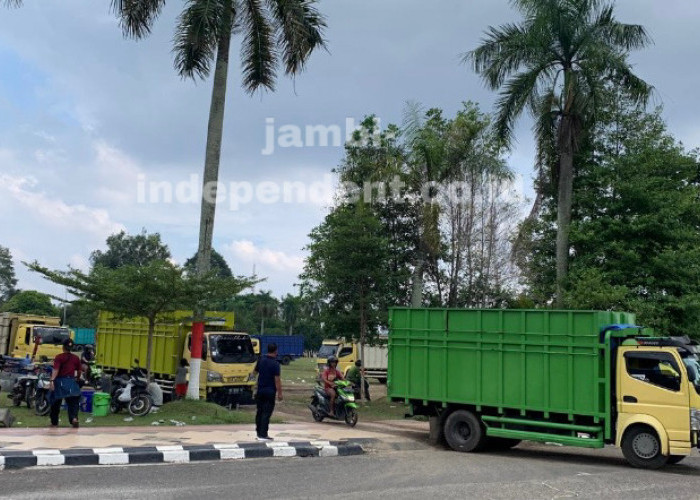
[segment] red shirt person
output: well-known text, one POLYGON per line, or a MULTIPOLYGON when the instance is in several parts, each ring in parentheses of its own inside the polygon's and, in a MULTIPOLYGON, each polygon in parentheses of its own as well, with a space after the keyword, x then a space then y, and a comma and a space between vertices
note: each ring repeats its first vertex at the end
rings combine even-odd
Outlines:
POLYGON ((80 398, 80 388, 78 384, 82 371, 81 363, 79 357, 72 353, 73 341, 67 338, 63 343, 63 352, 54 358, 53 369, 50 388, 51 392, 51 410, 50 415, 51 423, 51 427, 58 427, 59 415, 62 400, 65 399, 68 409, 68 414, 71 425, 75 428, 79 427, 78 414, 80 398))

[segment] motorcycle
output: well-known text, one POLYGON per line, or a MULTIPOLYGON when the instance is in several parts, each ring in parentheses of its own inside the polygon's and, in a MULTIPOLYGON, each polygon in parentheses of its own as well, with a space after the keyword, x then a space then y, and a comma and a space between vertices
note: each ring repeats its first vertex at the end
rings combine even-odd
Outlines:
POLYGON ((8 398, 12 399, 13 405, 18 407, 24 403, 29 408, 31 408, 34 399, 35 383, 36 385, 37 376, 33 374, 25 374, 17 378, 11 391, 8 395, 8 398))
POLYGON ((113 379, 111 396, 110 409, 112 413, 117 413, 126 407, 132 416, 139 417, 147 415, 153 406, 153 400, 148 391, 148 383, 144 369, 138 368, 138 360, 136 360, 136 366, 132 368, 129 376, 117 376, 113 379))
POLYGON ((44 416, 48 414, 51 406, 49 398, 50 392, 50 381, 53 368, 50 364, 40 367, 40 369, 37 378, 34 399, 34 403, 35 413, 40 416, 44 416))
POLYGON ((102 389, 102 381, 103 373, 102 369, 98 367, 94 361, 87 362, 87 369, 84 374, 84 378, 87 384, 91 387, 98 391, 102 389))
POLYGON ((357 404, 355 402, 352 384, 345 380, 336 380, 333 385, 337 395, 335 402, 335 407, 334 416, 331 416, 329 410, 330 401, 328 396, 322 386, 316 386, 309 407, 313 417, 316 422, 321 422, 326 418, 331 418, 337 420, 344 420, 347 425, 354 427, 358 420, 357 404))

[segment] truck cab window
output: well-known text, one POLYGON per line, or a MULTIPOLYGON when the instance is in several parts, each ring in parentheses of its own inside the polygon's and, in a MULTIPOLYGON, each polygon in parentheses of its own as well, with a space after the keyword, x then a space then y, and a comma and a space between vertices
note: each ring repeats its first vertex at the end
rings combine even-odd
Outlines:
POLYGON ((351 347, 343 347, 340 351, 338 355, 338 358, 340 358, 351 355, 353 351, 353 348, 351 347))
POLYGON ((30 345, 31 341, 31 330, 30 328, 26 328, 25 331, 25 345, 30 345))
POLYGON ((680 370, 672 356, 666 353, 634 352, 627 352, 625 355, 626 366, 628 374, 633 378, 640 381, 674 391, 679 391, 681 386, 681 379, 680 370))

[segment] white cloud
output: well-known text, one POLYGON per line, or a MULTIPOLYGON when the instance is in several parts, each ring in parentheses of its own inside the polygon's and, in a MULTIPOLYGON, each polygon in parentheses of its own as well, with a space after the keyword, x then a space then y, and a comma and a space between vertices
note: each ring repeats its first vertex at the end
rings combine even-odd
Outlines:
POLYGON ((248 263, 256 264, 264 266, 276 271, 290 271, 299 272, 303 269, 304 261, 302 256, 289 255, 284 252, 256 246, 253 242, 244 240, 235 241, 225 247, 237 258, 248 263))
POLYGON ((14 176, 0 173, 0 189, 7 192, 30 212, 39 217, 45 226, 58 227, 74 230, 78 229, 91 234, 102 240, 111 234, 126 229, 123 225, 112 220, 108 211, 103 209, 89 207, 82 204, 76 204, 70 205, 59 199, 49 197, 46 193, 34 190, 38 184, 36 178, 29 176, 14 176))

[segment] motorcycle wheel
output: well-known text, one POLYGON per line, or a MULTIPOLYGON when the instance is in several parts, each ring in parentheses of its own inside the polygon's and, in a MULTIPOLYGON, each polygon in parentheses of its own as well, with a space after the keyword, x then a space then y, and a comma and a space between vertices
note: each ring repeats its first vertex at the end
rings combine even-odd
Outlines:
POLYGON ((12 396, 13 404, 15 407, 19 407, 22 403, 23 399, 22 395, 16 394, 12 396))
POLYGON ((110 402, 110 412, 114 414, 119 413, 122 407, 122 405, 113 397, 111 401, 110 402))
POLYGON ((35 413, 39 416, 45 416, 49 414, 50 410, 50 405, 46 394, 41 394, 43 395, 38 396, 35 403, 35 413))
POLYGON ((353 408, 346 408, 345 413, 345 423, 351 427, 353 427, 357 424, 358 420, 358 415, 357 411, 353 408))
POLYGON ((25 397, 25 401, 27 408, 27 409, 31 409, 34 405, 34 400, 36 396, 36 389, 29 386, 26 390, 25 397))
POLYGON ((129 413, 133 416, 137 417, 141 417, 146 415, 150 412, 153 402, 151 398, 146 394, 140 394, 130 400, 129 405, 129 413))

